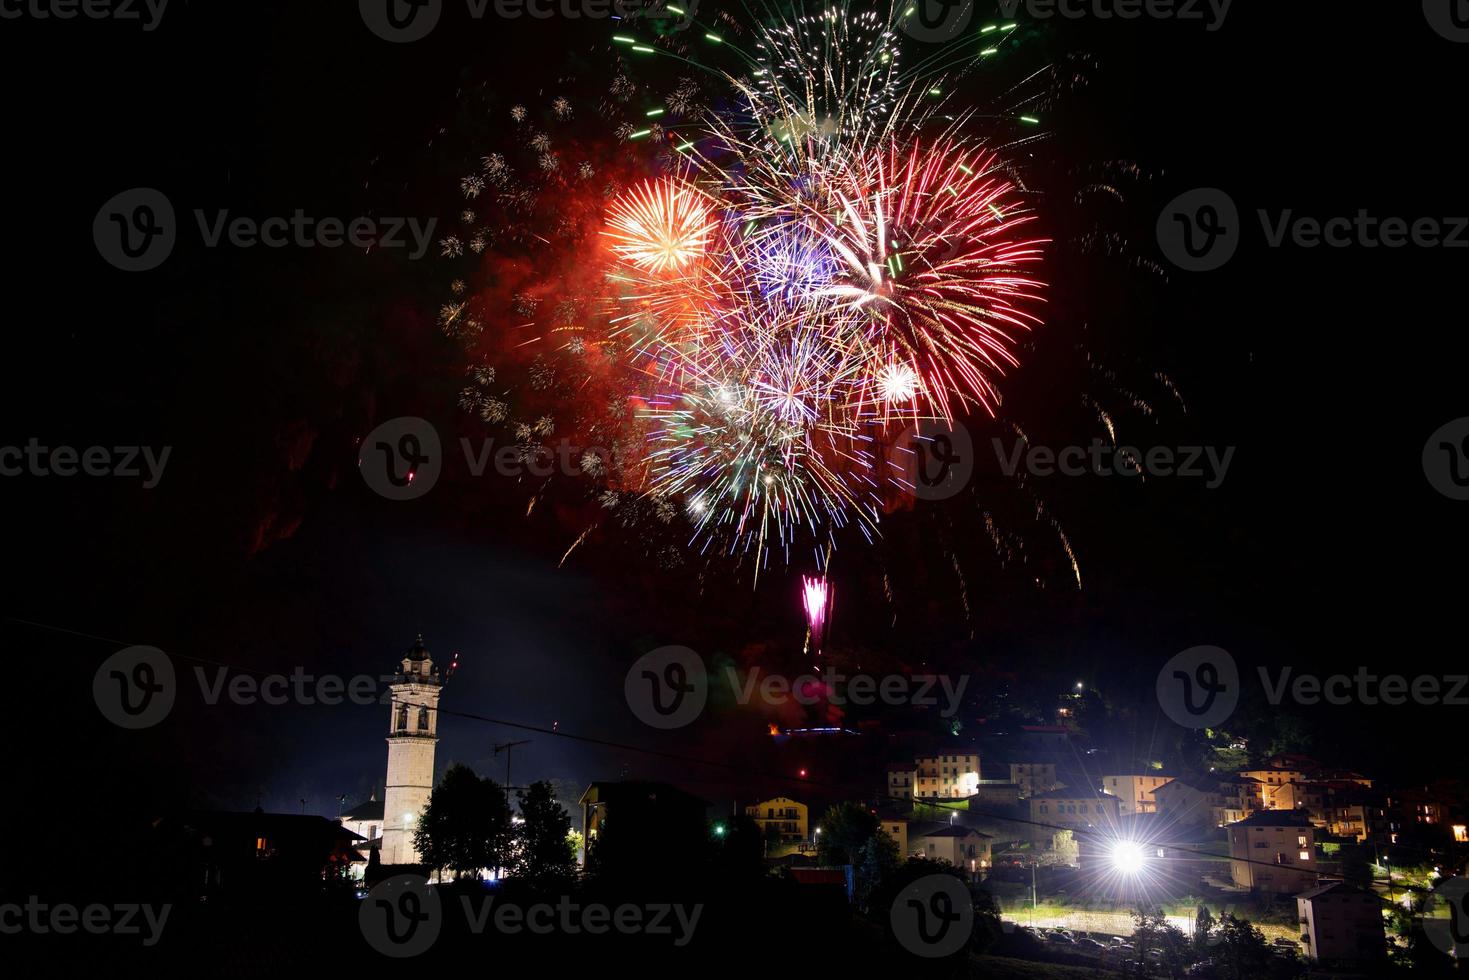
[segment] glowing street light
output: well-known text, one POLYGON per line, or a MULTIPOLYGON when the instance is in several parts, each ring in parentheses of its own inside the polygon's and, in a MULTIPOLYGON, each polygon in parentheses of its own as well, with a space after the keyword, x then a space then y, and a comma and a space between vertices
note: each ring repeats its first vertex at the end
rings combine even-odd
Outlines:
POLYGON ((1141 874, 1146 866, 1146 854, 1142 845, 1136 841, 1121 840, 1112 843, 1109 847, 1108 857, 1113 869, 1122 875, 1133 876, 1141 874))

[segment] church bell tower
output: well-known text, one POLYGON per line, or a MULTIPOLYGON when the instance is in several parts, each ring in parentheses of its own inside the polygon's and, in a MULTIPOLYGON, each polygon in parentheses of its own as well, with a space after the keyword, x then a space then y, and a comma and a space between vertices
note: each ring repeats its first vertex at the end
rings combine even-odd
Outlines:
POLYGON ((420 634, 401 662, 399 671, 389 684, 391 695, 387 769, 385 788, 381 861, 383 865, 420 864, 420 857, 413 843, 413 833, 427 804, 434 780, 434 756, 437 737, 438 701, 443 683, 420 634))

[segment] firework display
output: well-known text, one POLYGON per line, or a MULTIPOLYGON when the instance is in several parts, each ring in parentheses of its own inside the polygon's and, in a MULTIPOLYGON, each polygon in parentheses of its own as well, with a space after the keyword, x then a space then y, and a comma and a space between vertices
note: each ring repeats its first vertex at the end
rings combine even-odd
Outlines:
POLYGON ((904 8, 883 13, 842 8, 750 25, 731 19, 661 35, 650 22, 627 21, 609 40, 620 66, 597 109, 612 126, 611 138, 562 140, 542 130, 575 118, 574 104, 559 96, 540 123, 522 104, 509 111, 536 166, 528 176, 499 152, 481 156, 479 171, 460 180, 467 230, 440 243, 446 258, 481 257, 475 289, 458 279, 439 319, 444 330, 480 353, 460 402, 487 422, 508 425, 527 445, 556 432, 607 450, 583 459, 606 510, 687 525, 684 553, 750 559, 758 572, 774 555, 788 563, 803 540, 822 568, 845 528, 875 541, 881 518, 904 498, 904 478, 888 461, 888 449, 914 424, 996 413, 1002 379, 1020 365, 1019 339, 1043 324, 1045 223, 1014 177, 1005 142, 1028 118, 982 119, 945 97, 949 81, 1001 45, 1014 25, 975 26, 987 45, 956 60, 943 53, 905 69, 904 8), (664 57, 701 69, 656 102, 632 75, 664 57))

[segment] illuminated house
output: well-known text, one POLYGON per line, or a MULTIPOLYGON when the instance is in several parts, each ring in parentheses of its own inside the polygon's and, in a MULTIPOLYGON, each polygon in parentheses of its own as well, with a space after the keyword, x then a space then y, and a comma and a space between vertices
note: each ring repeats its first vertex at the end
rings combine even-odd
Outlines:
POLYGON ((1278 804, 1276 798, 1282 786, 1294 782, 1304 782, 1321 767, 1315 760, 1301 754, 1285 753, 1269 758, 1260 769, 1241 770, 1239 775, 1256 779, 1261 785, 1264 807, 1268 809, 1291 809, 1292 807, 1278 804))
POLYGON ((1441 779, 1430 784, 1414 786, 1391 792, 1386 801, 1388 816, 1393 825, 1391 839, 1396 844, 1399 832, 1409 828, 1440 827, 1456 841, 1462 843, 1469 837, 1466 827, 1469 822, 1469 792, 1461 781, 1450 779, 1441 779))
POLYGON ((363 838, 365 843, 359 845, 359 849, 365 852, 380 849, 382 845, 382 830, 385 810, 383 801, 378 799, 374 792, 369 800, 359 804, 342 813, 339 822, 345 829, 363 838))
POLYGON ((1123 815, 1158 812, 1153 792, 1174 778, 1155 772, 1120 775, 1103 775, 1102 780, 1103 791, 1119 799, 1120 811, 1123 815))
POLYGON ((1374 893, 1351 886, 1341 881, 1331 881, 1296 896, 1297 909, 1308 959, 1313 962, 1346 966, 1384 959, 1386 955, 1382 900, 1374 893))
POLYGON ((1010 763, 1010 782, 1017 784, 1020 788, 1020 796, 1028 797, 1055 789, 1059 785, 1056 774, 1056 767, 1055 763, 1032 762, 1010 763))
POLYGON ((914 854, 933 860, 944 861, 975 875, 990 866, 990 836, 967 827, 956 825, 941 825, 912 837, 912 850, 914 854))
POLYGON ((975 793, 980 779, 980 765, 978 753, 954 755, 941 755, 916 758, 913 797, 929 799, 967 798, 975 793))
POLYGON ((799 842, 808 839, 808 806, 784 797, 777 797, 757 804, 746 807, 746 814, 759 825, 762 834, 768 838, 772 833, 778 833, 783 842, 799 842))
POLYGON ((1032 840, 1039 841, 1050 839, 1058 829, 1081 831, 1116 828, 1120 817, 1119 799, 1082 788, 1073 789, 1063 788, 1030 796, 1029 803, 1032 840))
POLYGON ((1232 877, 1235 885, 1253 890, 1281 894, 1302 892, 1314 887, 1317 880, 1315 853, 1315 829, 1308 816, 1300 811, 1263 810, 1228 826, 1232 877))
POLYGON ((887 797, 891 799, 913 799, 913 786, 916 774, 913 764, 909 763, 895 763, 887 766, 887 797))
POLYGON ((1207 777, 1182 777, 1172 780, 1154 791, 1155 812, 1168 818, 1175 826, 1201 830, 1223 826, 1225 822, 1234 822, 1248 816, 1246 812, 1233 815, 1229 821, 1223 819, 1222 811, 1226 808, 1226 796, 1218 778, 1207 777))

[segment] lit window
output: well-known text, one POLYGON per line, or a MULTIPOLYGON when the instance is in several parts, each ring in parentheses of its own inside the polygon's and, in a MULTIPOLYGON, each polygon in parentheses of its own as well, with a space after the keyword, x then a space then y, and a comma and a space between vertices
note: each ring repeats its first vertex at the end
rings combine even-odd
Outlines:
POLYGON ((1299 860, 1306 861, 1310 860, 1310 852, 1307 850, 1301 850, 1299 853, 1299 860))

